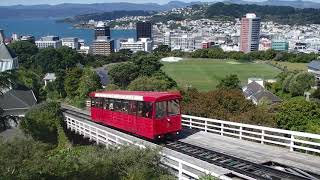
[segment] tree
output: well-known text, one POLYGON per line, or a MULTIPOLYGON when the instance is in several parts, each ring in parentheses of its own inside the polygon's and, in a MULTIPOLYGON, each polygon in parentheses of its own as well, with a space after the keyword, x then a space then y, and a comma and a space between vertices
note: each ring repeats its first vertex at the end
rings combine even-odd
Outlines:
POLYGON ((40 50, 38 54, 37 54, 33 57, 34 65, 38 67, 40 69, 41 73, 50 73, 55 72, 62 67, 61 61, 63 61, 63 56, 55 49, 51 47, 47 48, 45 48, 40 50))
POLYGON ((11 48, 19 58, 19 62, 20 66, 22 66, 28 68, 31 66, 32 62, 32 61, 31 57, 37 54, 38 53, 38 49, 36 45, 30 42, 26 41, 15 41, 15 42, 10 44, 9 46, 10 50, 11 48))
MULTIPOLYGON (((0 106, 0 132, 5 130, 11 128, 11 123, 14 123, 16 125, 18 124, 17 119, 18 121, 17 117, 16 117, 9 115, 5 115, 4 111, 0 106)), ((0 97, 1 99, 1 95, 0 97)))
POLYGON ((318 88, 313 92, 312 97, 315 98, 320 99, 320 88, 318 88))
MULTIPOLYGON (((58 47, 57 51, 60 55, 61 53, 62 58, 59 62, 59 68, 65 69, 73 67, 78 63, 83 61, 83 56, 81 55, 75 50, 69 47, 64 46, 59 48, 58 47)), ((56 70, 55 71, 56 73, 56 70)))
POLYGON ((111 66, 108 71, 108 75, 109 75, 112 82, 114 84, 120 87, 127 87, 130 83, 132 81, 138 77, 139 73, 139 67, 133 63, 131 62, 124 62, 126 63, 122 63, 111 66))
POLYGON ((152 51, 155 53, 167 53, 171 52, 171 48, 167 45, 161 45, 159 46, 155 49, 152 51))
POLYGON ((83 71, 82 75, 80 79, 79 86, 77 90, 80 98, 82 99, 87 98, 89 93, 93 91, 95 91, 102 88, 101 83, 100 77, 98 76, 96 72, 89 68, 85 68, 83 71))
POLYGON ((61 113, 59 104, 54 102, 46 102, 48 103, 43 103, 38 105, 34 107, 26 113, 25 117, 21 122, 20 128, 21 128, 23 132, 31 136, 33 139, 48 143, 56 144, 58 141, 58 128, 63 119, 62 113, 61 113))
POLYGON ((3 71, 5 72, 0 72, 0 95, 3 95, 5 89, 9 89, 11 87, 13 76, 11 72, 12 71, 3 71))
POLYGON ((303 95, 305 91, 307 91, 311 89, 311 87, 315 85, 315 78, 313 74, 305 72, 302 72, 295 75, 290 82, 289 87, 289 92, 294 96, 299 96, 303 95))
POLYGON ((218 89, 239 89, 237 90, 241 89, 241 82, 236 74, 230 74, 232 75, 227 75, 224 79, 220 80, 220 82, 217 86, 218 89))
POLYGON ((47 97, 48 99, 57 100, 63 98, 64 98, 68 95, 66 93, 64 84, 66 73, 64 70, 59 70, 55 73, 56 77, 56 80, 52 82, 49 82, 45 88, 46 94, 47 92, 47 97))
POLYGON ((143 55, 138 57, 134 59, 133 58, 133 62, 138 68, 139 76, 150 76, 154 74, 156 72, 158 72, 163 65, 160 61, 159 57, 151 54, 146 54, 148 55, 143 55))
POLYGON ((139 91, 167 91, 169 88, 170 90, 170 82, 169 82, 164 79, 160 79, 156 77, 151 77, 141 76, 143 77, 139 77, 130 83, 128 87, 128 90, 139 91))
POLYGON ((320 108, 319 104, 313 102, 309 102, 304 100, 291 100, 281 104, 279 111, 276 115, 277 124, 279 128, 287 129, 290 130, 306 132, 315 133, 320 133, 319 131, 318 132, 312 131, 316 128, 312 129, 309 127, 315 126, 313 127, 318 127, 318 130, 320 129, 320 108))
POLYGON ((83 72, 81 68, 76 67, 76 68, 69 69, 66 73, 66 76, 64 82, 64 89, 66 93, 68 98, 72 99, 76 97, 78 94, 77 89, 79 88, 80 80, 81 77, 83 72))
POLYGON ((42 80, 41 76, 32 70, 31 69, 21 68, 20 68, 15 72, 17 80, 16 86, 19 88, 26 89, 30 89, 32 90, 39 101, 44 98, 41 96, 42 80))

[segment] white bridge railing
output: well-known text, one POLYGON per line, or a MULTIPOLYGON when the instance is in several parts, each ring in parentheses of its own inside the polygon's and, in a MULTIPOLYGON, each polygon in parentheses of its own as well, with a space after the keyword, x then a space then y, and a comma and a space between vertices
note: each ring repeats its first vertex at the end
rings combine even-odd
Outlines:
MULTIPOLYGON (((94 141, 98 144, 103 144, 107 146, 112 145, 112 146, 123 145, 129 145, 133 144, 141 148, 145 148, 145 146, 132 141, 117 135, 111 133, 97 126, 92 125, 85 121, 77 119, 67 115, 65 115, 65 120, 67 128, 94 141)), ((199 174, 209 174, 220 179, 232 180, 226 176, 217 174, 208 170, 188 162, 186 162, 180 159, 170 155, 161 152, 163 165, 169 167, 177 172, 177 176, 179 180, 190 179, 199 179, 199 174)))
POLYGON ((320 135, 318 134, 305 133, 301 132, 285 130, 273 128, 252 125, 233 122, 219 120, 186 115, 182 115, 182 125, 186 127, 198 129, 208 132, 240 139, 252 141, 263 144, 278 145, 276 146, 288 147, 292 151, 319 153, 320 153, 320 135))

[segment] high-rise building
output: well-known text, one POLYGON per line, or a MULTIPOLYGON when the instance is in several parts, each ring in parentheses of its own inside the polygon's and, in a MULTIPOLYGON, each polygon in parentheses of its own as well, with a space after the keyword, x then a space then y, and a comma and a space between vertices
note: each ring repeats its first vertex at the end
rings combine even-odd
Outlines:
POLYGON ((241 23, 240 45, 240 51, 247 53, 247 52, 256 51, 259 49, 260 27, 261 19, 254 14, 250 13, 249 13, 244 17, 242 18, 241 23))
POLYGON ((105 36, 109 38, 109 39, 111 38, 110 27, 105 24, 106 23, 100 22, 96 25, 95 30, 95 40, 100 36, 105 36))
POLYGON ((151 22, 147 21, 139 21, 141 22, 137 22, 136 25, 137 40, 141 38, 147 38, 152 39, 152 26, 151 22))
POLYGON ((107 56, 114 52, 114 40, 109 39, 109 37, 105 36, 98 36, 96 40, 94 41, 93 42, 91 46, 91 50, 94 55, 100 55, 107 56))

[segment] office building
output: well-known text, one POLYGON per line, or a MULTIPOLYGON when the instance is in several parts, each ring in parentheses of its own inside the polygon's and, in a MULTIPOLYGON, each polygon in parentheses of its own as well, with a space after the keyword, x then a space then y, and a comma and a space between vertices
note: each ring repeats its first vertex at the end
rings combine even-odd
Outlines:
POLYGON ((71 48, 74 49, 78 50, 79 48, 79 39, 74 37, 70 37, 66 38, 62 38, 61 40, 62 42, 62 46, 66 46, 71 48))
POLYGON ((151 22, 147 21, 139 21, 141 22, 137 22, 136 25, 137 40, 141 38, 147 38, 152 39, 152 26, 151 22))
POLYGON ((44 36, 46 37, 42 37, 40 40, 36 41, 35 42, 36 45, 39 49, 51 47, 55 48, 59 48, 62 47, 62 41, 60 40, 58 36, 44 36))
POLYGON ((272 49, 278 51, 288 51, 289 47, 289 43, 285 41, 277 40, 273 40, 272 43, 272 49))
POLYGON ((105 24, 106 23, 100 22, 96 25, 94 32, 95 30, 95 40, 100 36, 105 36, 109 38, 110 40, 111 36, 110 27, 105 24))
POLYGON ((94 41, 93 42, 91 46, 92 53, 95 55, 100 55, 107 56, 114 52, 114 40, 109 39, 109 37, 105 36, 98 36, 96 40, 94 41))
POLYGON ((6 71, 8 70, 17 69, 18 67, 18 57, 13 53, 9 50, 5 44, 5 40, 4 31, 0 29, 0 72, 6 71))
POLYGON ((246 16, 242 18, 241 23, 240 43, 240 51, 247 53, 252 51, 256 51, 259 49, 259 45, 260 27, 261 19, 254 14, 247 13, 246 16))
POLYGON ((23 36, 19 39, 22 41, 27 41, 32 43, 35 44, 35 37, 31 35, 25 35, 27 36, 23 36))
POLYGON ((148 38, 140 38, 139 41, 135 41, 133 40, 135 39, 131 38, 126 41, 124 41, 120 42, 120 49, 128 49, 132 51, 133 52, 143 51, 150 52, 152 51, 152 41, 148 38))

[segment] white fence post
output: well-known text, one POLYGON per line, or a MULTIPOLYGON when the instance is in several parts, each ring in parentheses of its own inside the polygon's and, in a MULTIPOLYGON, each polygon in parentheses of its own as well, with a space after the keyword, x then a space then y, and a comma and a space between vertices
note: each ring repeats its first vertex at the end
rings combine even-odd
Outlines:
POLYGON ((205 132, 207 132, 207 120, 205 120, 205 132))
POLYGON ((179 163, 178 177, 179 180, 183 178, 183 171, 182 164, 179 160, 178 164, 179 163))
POLYGON ((221 124, 221 134, 223 137, 224 128, 224 124, 222 122, 221 124))
POLYGON ((290 151, 294 151, 294 136, 295 135, 291 134, 290 147, 290 151))
POLYGON ((243 127, 241 125, 239 128, 239 139, 242 139, 242 135, 243 127))
POLYGON ((192 118, 189 118, 189 122, 190 120, 189 124, 190 124, 189 128, 192 129, 192 118))
POLYGON ((264 138, 265 130, 262 130, 261 135, 261 144, 264 144, 264 138))

